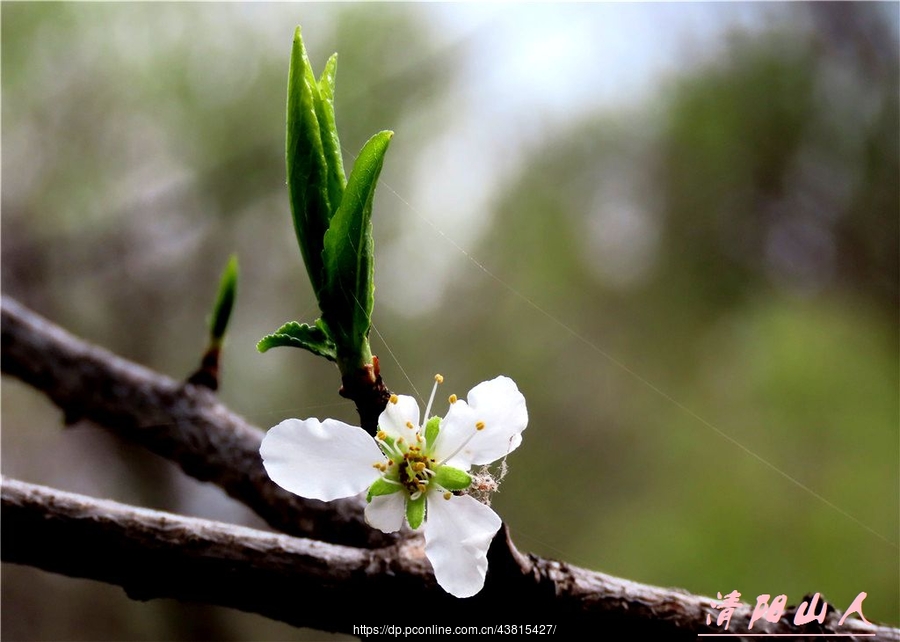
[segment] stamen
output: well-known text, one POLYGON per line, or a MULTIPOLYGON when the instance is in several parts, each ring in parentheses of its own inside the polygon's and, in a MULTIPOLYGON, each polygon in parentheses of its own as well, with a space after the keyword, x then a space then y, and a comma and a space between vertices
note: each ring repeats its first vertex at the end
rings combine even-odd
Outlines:
POLYGON ((451 394, 448 400, 450 404, 455 404, 458 400, 458 398, 456 394, 451 394))
POLYGON ((430 414, 432 405, 436 392, 437 386, 443 382, 443 376, 437 373, 434 378, 435 379, 435 383, 432 390, 426 407, 423 421, 427 423, 428 419, 430 418, 430 414))
POLYGON ((394 458, 398 458, 403 456, 403 453, 396 443, 392 444, 383 440, 379 440, 379 445, 383 453, 387 456, 389 461, 388 466, 394 458))
POLYGON ((398 396, 396 394, 392 394, 389 399, 390 403, 395 404, 397 404, 399 400, 398 396))
POLYGON ((478 421, 475 425, 475 431, 457 448, 449 455, 443 458, 437 465, 440 465, 456 456, 463 448, 465 448, 472 439, 476 435, 485 428, 485 423, 482 421, 478 421))
POLYGON ((407 421, 406 423, 406 427, 410 429, 414 429, 414 426, 411 421, 407 421))
POLYGON ((443 498, 446 500, 450 500, 452 493, 448 491, 443 494, 443 498))

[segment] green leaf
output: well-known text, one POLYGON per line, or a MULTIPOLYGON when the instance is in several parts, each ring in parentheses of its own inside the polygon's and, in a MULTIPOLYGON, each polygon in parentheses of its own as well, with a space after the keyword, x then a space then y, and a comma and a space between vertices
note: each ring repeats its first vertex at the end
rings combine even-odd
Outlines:
POLYGON ((271 348, 284 346, 302 348, 333 361, 337 359, 335 344, 330 338, 327 326, 322 319, 318 319, 314 327, 293 321, 286 323, 273 333, 264 337, 257 343, 257 349, 261 352, 265 352, 271 348))
POLYGON ((404 487, 398 483, 392 483, 380 476, 369 488, 367 494, 367 502, 370 502, 373 497, 392 494, 401 490, 404 487))
POLYGON ((333 332, 332 337, 337 345, 338 353, 344 361, 360 361, 347 365, 359 367, 367 364, 370 357, 368 339, 374 302, 374 247, 371 217, 375 188, 393 132, 383 131, 372 137, 362 149, 353 167, 340 206, 334 215, 324 239, 323 259, 326 278, 325 287, 320 300, 323 316, 333 332))
POLYGON ((210 321, 210 335, 213 344, 221 344, 225 334, 236 296, 238 272, 238 263, 236 255, 231 255, 221 277, 217 295, 210 321))
MULTIPOLYGON (((324 283, 324 273, 322 261, 323 239, 336 204, 330 202, 330 195, 334 190, 332 184, 337 176, 343 177, 343 167, 332 167, 335 144, 339 155, 340 150, 333 119, 333 107, 325 107, 302 40, 300 27, 296 28, 294 36, 289 72, 287 100, 286 155, 287 179, 294 227, 300 248, 314 291, 318 297, 324 283), (323 143, 323 129, 333 128, 326 137, 329 143, 323 143), (323 115, 321 124, 319 113, 323 115)), ((335 66, 331 63, 331 83, 327 81, 329 71, 322 75, 331 93, 335 66)))
POLYGON ((432 482, 450 491, 467 489, 471 484, 472 480, 469 474, 459 469, 454 468, 450 466, 441 466, 436 469, 432 482))
POLYGON ((415 500, 409 500, 406 504, 406 515, 409 526, 413 529, 419 528, 424 520, 426 505, 426 496, 424 492, 415 500))
POLYGON ((328 169, 327 176, 327 186, 329 202, 332 216, 342 200, 346 182, 343 165, 342 153, 336 125, 334 107, 334 97, 337 62, 337 54, 333 54, 329 59, 318 82, 320 99, 316 104, 316 113, 320 128, 320 133, 324 154, 328 169))

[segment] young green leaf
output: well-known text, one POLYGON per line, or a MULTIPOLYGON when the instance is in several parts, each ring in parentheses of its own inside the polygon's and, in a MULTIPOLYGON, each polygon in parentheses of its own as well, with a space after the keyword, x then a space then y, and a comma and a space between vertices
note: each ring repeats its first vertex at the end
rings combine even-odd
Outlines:
POLYGON ((213 344, 221 344, 225 334, 236 296, 238 272, 238 263, 236 255, 232 255, 229 260, 222 274, 219 287, 210 322, 210 337, 213 344))
POLYGON ((336 126, 334 107, 334 97, 337 62, 337 54, 333 54, 329 59, 318 82, 319 94, 320 98, 316 104, 316 113, 319 124, 323 150, 327 166, 327 184, 330 212, 332 216, 341 202, 346 183, 343 165, 342 153, 336 126))
MULTIPOLYGON (((299 245, 314 291, 318 295, 324 283, 324 274, 322 262, 322 242, 333 211, 337 204, 330 203, 330 185, 338 174, 343 175, 343 168, 329 170, 329 161, 334 158, 333 147, 337 142, 337 134, 333 127, 333 109, 323 106, 319 86, 314 77, 298 26, 295 32, 290 64, 287 97, 286 155, 287 178, 293 221, 299 245), (333 131, 328 135, 327 151, 322 139, 322 126, 328 127, 328 112, 332 114, 330 125, 333 131), (323 123, 319 123, 319 113, 323 114, 323 123)), ((332 82, 335 65, 331 64, 332 82)), ((327 69, 323 79, 329 78, 327 69)))
POLYGON ((257 345, 258 352, 265 352, 272 347, 293 347, 302 348, 333 361, 337 361, 337 356, 335 344, 330 338, 327 326, 323 320, 319 318, 314 326, 293 321, 286 323, 273 333, 262 338, 257 345))
POLYGON ((393 135, 392 131, 383 131, 372 137, 362 149, 353 167, 340 206, 334 215, 324 239, 323 260, 326 278, 320 301, 323 317, 331 329, 341 360, 360 362, 347 364, 356 367, 368 364, 370 357, 368 339, 374 302, 374 247, 371 217, 375 187, 383 165, 384 156, 393 135))

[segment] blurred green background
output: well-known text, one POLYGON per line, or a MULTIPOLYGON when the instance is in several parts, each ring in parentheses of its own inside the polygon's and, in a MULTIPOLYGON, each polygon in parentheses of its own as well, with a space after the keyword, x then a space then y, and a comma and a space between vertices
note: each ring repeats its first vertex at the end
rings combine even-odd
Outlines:
MULTIPOLYGON (((376 199, 376 302, 373 344, 387 382, 396 392, 427 395, 433 373, 445 375, 444 392, 462 394, 479 382, 503 373, 514 378, 527 398, 531 421, 493 505, 509 525, 519 548, 642 582, 704 593, 787 594, 792 605, 816 590, 842 610, 863 590, 867 618, 900 625, 900 443, 898 439, 898 17, 895 3, 563 5, 321 4, 2 4, 2 289, 76 334, 171 376, 185 377, 198 365, 219 273, 233 250, 242 261, 239 294, 224 357, 223 401, 262 428, 291 416, 356 420, 354 408, 337 395, 339 377, 332 365, 298 349, 256 353, 255 341, 287 320, 313 321, 317 312, 291 229, 283 162, 285 85, 293 27, 300 23, 315 69, 339 51, 337 114, 347 166, 368 136, 383 128, 396 130, 376 199)), ((186 514, 260 525, 259 520, 211 486, 186 479, 175 467, 85 424, 63 431, 59 413, 35 391, 5 377, 2 390, 2 470, 9 477, 186 514)), ((120 589, 4 564, 1 625, 6 639, 295 639, 328 637, 217 608, 129 601, 120 589)))

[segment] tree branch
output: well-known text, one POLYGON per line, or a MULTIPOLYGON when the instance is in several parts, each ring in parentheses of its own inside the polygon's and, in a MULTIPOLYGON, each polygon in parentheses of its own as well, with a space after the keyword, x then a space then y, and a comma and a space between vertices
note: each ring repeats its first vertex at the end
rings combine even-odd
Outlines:
MULTIPOLYGON (((257 453, 262 434, 222 406, 209 391, 176 382, 79 340, 4 297, 2 301, 2 369, 45 392, 65 412, 68 422, 85 417, 180 464, 188 474, 217 483, 261 514, 276 528, 332 542, 349 542, 364 548, 330 544, 102 501, 11 480, 2 479, 3 560, 120 585, 134 599, 165 597, 229 606, 301 626, 352 633, 355 624, 435 625, 556 624, 561 629, 580 623, 629 638, 647 634, 654 639, 695 639, 698 633, 721 633, 712 600, 677 590, 648 586, 516 551, 504 527, 493 541, 489 554, 489 570, 483 592, 464 600, 454 599, 436 585, 420 537, 394 538, 391 545, 371 551, 373 531, 362 523, 359 501, 323 503, 306 501, 282 491, 268 480, 257 453), (404 595, 414 608, 404 606, 404 595)), ((867 624, 852 617, 839 627, 840 614, 832 608, 823 625, 792 626, 793 610, 775 624, 758 619, 752 633, 808 634, 812 632, 869 635, 876 640, 900 640, 899 630, 867 624)), ((731 618, 730 631, 746 631, 753 609, 744 603, 731 618)))
POLYGON ((178 464, 187 474, 199 480, 213 482, 258 513, 271 526, 286 533, 350 545, 383 545, 396 540, 369 527, 362 518, 362 504, 357 500, 342 500, 327 504, 288 493, 269 480, 258 452, 263 433, 221 404, 210 390, 166 377, 81 340, 5 296, 0 301, 2 348, 2 372, 16 377, 46 394, 64 413, 68 425, 85 418, 178 464))
MULTIPOLYGON (((504 528, 492 544, 487 584, 479 595, 462 601, 451 597, 436 585, 419 536, 376 550, 346 547, 119 504, 2 478, 3 560, 76 577, 98 580, 122 586, 132 599, 172 598, 232 607, 296 625, 349 633, 359 624, 440 625, 555 624, 562 633, 570 626, 588 624, 607 633, 671 640, 693 640, 698 632, 722 632, 705 624, 706 613, 716 616, 711 600, 675 590, 647 586, 557 562, 520 554, 512 545, 504 528), (399 607, 405 595, 413 608, 399 607)), ((875 634, 874 640, 896 640, 900 632, 850 619, 837 630, 838 613, 832 610, 820 632, 875 634)), ((754 633, 799 633, 783 618, 776 626, 763 620, 754 625, 754 633)), ((731 630, 745 630, 751 607, 742 604, 732 619, 731 630)))

